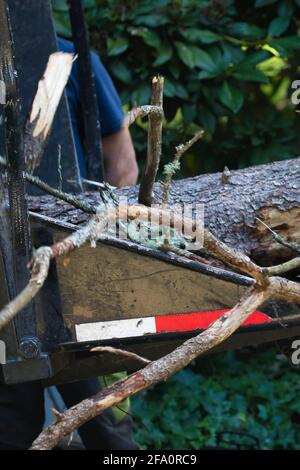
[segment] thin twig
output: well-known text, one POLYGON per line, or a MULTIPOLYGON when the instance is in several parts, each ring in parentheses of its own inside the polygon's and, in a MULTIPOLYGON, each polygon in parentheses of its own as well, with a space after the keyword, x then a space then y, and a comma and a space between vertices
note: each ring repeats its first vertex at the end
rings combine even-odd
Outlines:
POLYGON ((162 250, 172 252, 176 254, 185 258, 200 262, 200 263, 208 265, 212 265, 211 261, 208 260, 196 254, 185 249, 180 248, 171 244, 166 243, 159 248, 162 249, 162 250))
POLYGON ((52 187, 37 177, 26 173, 25 176, 26 180, 32 184, 38 187, 49 194, 50 194, 61 200, 62 200, 79 209, 85 212, 92 214, 96 214, 96 208, 86 202, 80 200, 75 196, 69 193, 63 192, 58 189, 52 187))
POLYGON ((161 113, 150 114, 149 117, 148 136, 147 159, 145 170, 142 179, 139 192, 139 203, 149 206, 152 204, 153 192, 153 188, 159 165, 161 154, 162 125, 163 117, 163 92, 164 78, 159 76, 152 79, 152 94, 151 105, 161 108, 161 113))
POLYGON ((280 275, 286 272, 296 269, 300 267, 300 257, 297 257, 281 264, 265 268, 270 276, 275 276, 280 275))
MULTIPOLYGON (((25 173, 25 179, 30 183, 36 186, 47 193, 54 196, 58 199, 62 200, 79 209, 85 212, 92 214, 96 214, 96 208, 91 205, 90 204, 80 200, 75 196, 69 193, 64 192, 58 189, 52 187, 43 181, 39 177, 28 174, 30 173, 25 173)), ((6 166, 6 160, 0 156, 0 165, 7 167, 6 166)))
POLYGON ((290 243, 285 240, 272 229, 263 221, 260 218, 256 217, 254 218, 258 221, 268 229, 272 235, 274 240, 293 251, 300 255, 300 247, 294 244, 290 243))
POLYGON ((101 347, 95 347, 91 349, 90 348, 90 352, 98 352, 103 353, 101 352, 106 352, 120 356, 128 357, 140 362, 145 365, 150 363, 151 361, 135 353, 128 351, 108 346, 105 346, 101 347))
POLYGON ((204 131, 200 129, 193 137, 193 138, 188 141, 184 144, 182 144, 176 147, 176 151, 175 156, 172 162, 165 165, 164 170, 165 179, 163 183, 163 188, 162 207, 166 207, 168 203, 169 195, 169 188, 173 177, 176 171, 180 169, 180 160, 183 154, 196 142, 203 137, 204 131))

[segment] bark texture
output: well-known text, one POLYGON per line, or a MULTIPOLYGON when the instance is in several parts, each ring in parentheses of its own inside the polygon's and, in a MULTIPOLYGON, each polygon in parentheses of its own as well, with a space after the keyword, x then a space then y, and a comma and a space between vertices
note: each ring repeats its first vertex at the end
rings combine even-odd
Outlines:
MULTIPOLYGON (((226 179, 222 173, 203 175, 173 182, 170 188, 169 206, 178 203, 204 203, 205 225, 216 236, 225 243, 242 251, 262 265, 270 265, 293 258, 293 254, 289 249, 284 247, 274 240, 268 230, 254 217, 258 217, 285 239, 290 242, 299 244, 300 236, 300 158, 293 159, 236 171, 226 172, 226 179)), ((79 225, 86 222, 90 216, 53 197, 47 195, 40 197, 29 197, 29 210, 66 222, 79 225)), ((129 204, 136 204, 138 199, 139 185, 117 190, 116 194, 120 196, 127 196, 129 204)), ((99 194, 90 192, 82 195, 82 199, 96 205, 100 202, 99 194)), ((160 203, 162 198, 162 187, 161 183, 156 183, 154 189, 154 203, 160 203)))

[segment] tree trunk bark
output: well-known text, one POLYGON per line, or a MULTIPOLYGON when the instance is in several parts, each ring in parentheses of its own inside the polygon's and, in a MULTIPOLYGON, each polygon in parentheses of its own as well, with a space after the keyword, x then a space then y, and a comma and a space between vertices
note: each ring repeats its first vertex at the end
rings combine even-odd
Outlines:
MULTIPOLYGON (((256 216, 262 220, 279 235, 291 243, 299 244, 300 236, 300 157, 290 160, 282 161, 235 171, 197 176, 197 177, 174 181, 170 189, 170 206, 179 203, 204 203, 205 226, 216 236, 229 245, 245 253, 261 265, 271 265, 292 258, 295 254, 275 241, 266 227, 256 220, 256 216)), ((49 195, 29 198, 29 207, 31 211, 71 223, 78 226, 85 222, 90 216, 49 195)), ((128 204, 137 204, 139 186, 133 186, 127 188, 117 189, 116 194, 123 197, 128 197, 128 204)), ((97 192, 87 192, 82 196, 95 205, 101 201, 97 192)), ((154 190, 154 203, 160 203, 162 196, 162 183, 156 183, 154 190)))

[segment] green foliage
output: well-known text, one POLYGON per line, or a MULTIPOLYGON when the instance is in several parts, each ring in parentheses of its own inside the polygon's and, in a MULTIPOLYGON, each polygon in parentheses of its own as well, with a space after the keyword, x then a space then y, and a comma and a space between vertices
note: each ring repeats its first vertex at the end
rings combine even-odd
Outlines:
MULTIPOLYGON (((93 48, 97 49, 113 77, 124 104, 131 106, 148 103, 150 96, 150 79, 156 74, 162 74, 166 79, 164 104, 167 124, 164 129, 163 164, 171 159, 176 145, 187 140, 200 126, 206 129, 206 137, 189 151, 185 157, 179 177, 207 171, 221 170, 226 165, 232 168, 291 157, 297 153, 295 122, 295 113, 289 102, 290 82, 297 77, 297 57, 300 41, 297 32, 299 24, 299 2, 290 0, 256 2, 231 0, 132 0, 128 2, 117 0, 89 0, 86 4, 93 48)), ((141 161, 145 160, 146 142, 144 122, 139 121, 132 129, 137 152, 141 161)))
POLYGON ((299 449, 300 435, 300 405, 298 394, 300 388, 299 377, 299 369, 291 367, 283 356, 270 349, 265 351, 249 349, 245 351, 214 355, 197 362, 193 367, 184 370, 174 376, 168 381, 140 394, 132 399, 132 410, 136 424, 135 436, 142 448, 153 449, 200 449, 204 447, 217 445, 217 433, 225 431, 237 431, 250 434, 258 438, 260 449, 299 449))
MULTIPOLYGON (((171 159, 176 145, 185 141, 201 126, 206 130, 206 137, 186 154, 179 177, 206 171, 222 170, 225 165, 232 168, 291 157, 297 152, 295 122, 295 115, 288 98, 291 81, 297 77, 297 65, 296 56, 300 47, 300 39, 297 35, 299 23, 299 0, 261 0, 257 2, 232 0, 133 0, 126 2, 119 0, 84 0, 90 30, 92 45, 99 53, 110 72, 121 95, 123 103, 131 106, 149 103, 150 96, 150 80, 157 73, 165 77, 165 104, 166 124, 164 130, 163 161, 161 166, 171 159)), ((52 0, 57 30, 64 36, 70 35, 69 21, 65 0, 52 0)), ((141 162, 145 161, 146 147, 146 125, 141 121, 132 128, 136 149, 141 162)))

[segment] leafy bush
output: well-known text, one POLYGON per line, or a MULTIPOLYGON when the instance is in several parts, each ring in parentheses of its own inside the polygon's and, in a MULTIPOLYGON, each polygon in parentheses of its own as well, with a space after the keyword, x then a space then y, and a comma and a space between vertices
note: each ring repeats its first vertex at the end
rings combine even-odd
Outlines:
MULTIPOLYGON (((297 78, 297 51, 300 47, 300 39, 297 35, 300 0, 264 0, 248 1, 226 0, 133 0, 126 2, 119 0, 85 0, 86 10, 91 32, 92 45, 99 53, 114 78, 124 104, 135 105, 148 103, 150 96, 150 78, 158 73, 165 77, 165 103, 166 123, 164 133, 164 160, 170 160, 175 145, 187 139, 200 126, 207 130, 205 139, 191 150, 184 160, 183 175, 192 175, 200 172, 220 170, 226 165, 233 168, 291 157, 296 154, 295 131, 295 116, 288 99, 291 81, 297 78)), ((146 141, 145 134, 146 125, 140 121, 138 127, 133 125, 135 144, 140 158, 144 161, 146 141)), ((67 34, 67 14, 62 11, 62 0, 55 0, 56 16, 61 33, 67 34)))
POLYGON ((227 431, 237 431, 255 436, 258 440, 260 449, 300 449, 300 404, 298 393, 300 389, 299 378, 299 370, 290 366, 285 358, 271 349, 265 351, 250 349, 249 350, 209 356, 192 367, 182 371, 166 382, 138 395, 132 399, 133 414, 136 424, 136 438, 142 448, 153 449, 200 449, 207 446, 217 446, 217 433, 227 431))
MULTIPOLYGON (((170 160, 175 145, 188 139, 199 126, 206 129, 205 139, 193 147, 185 157, 181 176, 190 176, 200 172, 222 170, 225 165, 233 168, 262 163, 294 156, 298 149, 295 115, 289 99, 292 81, 298 78, 299 71, 297 57, 300 41, 298 34, 300 0, 258 0, 254 1, 220 0, 84 0, 93 45, 112 75, 126 107, 150 102, 150 78, 158 73, 165 77, 165 113, 163 161, 170 160)), ((142 447, 160 449, 196 449, 217 444, 217 433, 223 431, 237 431, 248 432, 259 438, 261 448, 299 448, 300 432, 299 372, 291 367, 273 351, 250 351, 211 356, 192 368, 182 371, 166 382, 133 398, 133 413, 137 422, 136 437, 142 447)), ((57 28, 61 35, 71 36, 65 0, 52 0, 57 28)), ((145 158, 147 124, 140 120, 137 126, 132 126, 135 145, 142 166, 145 158)))

